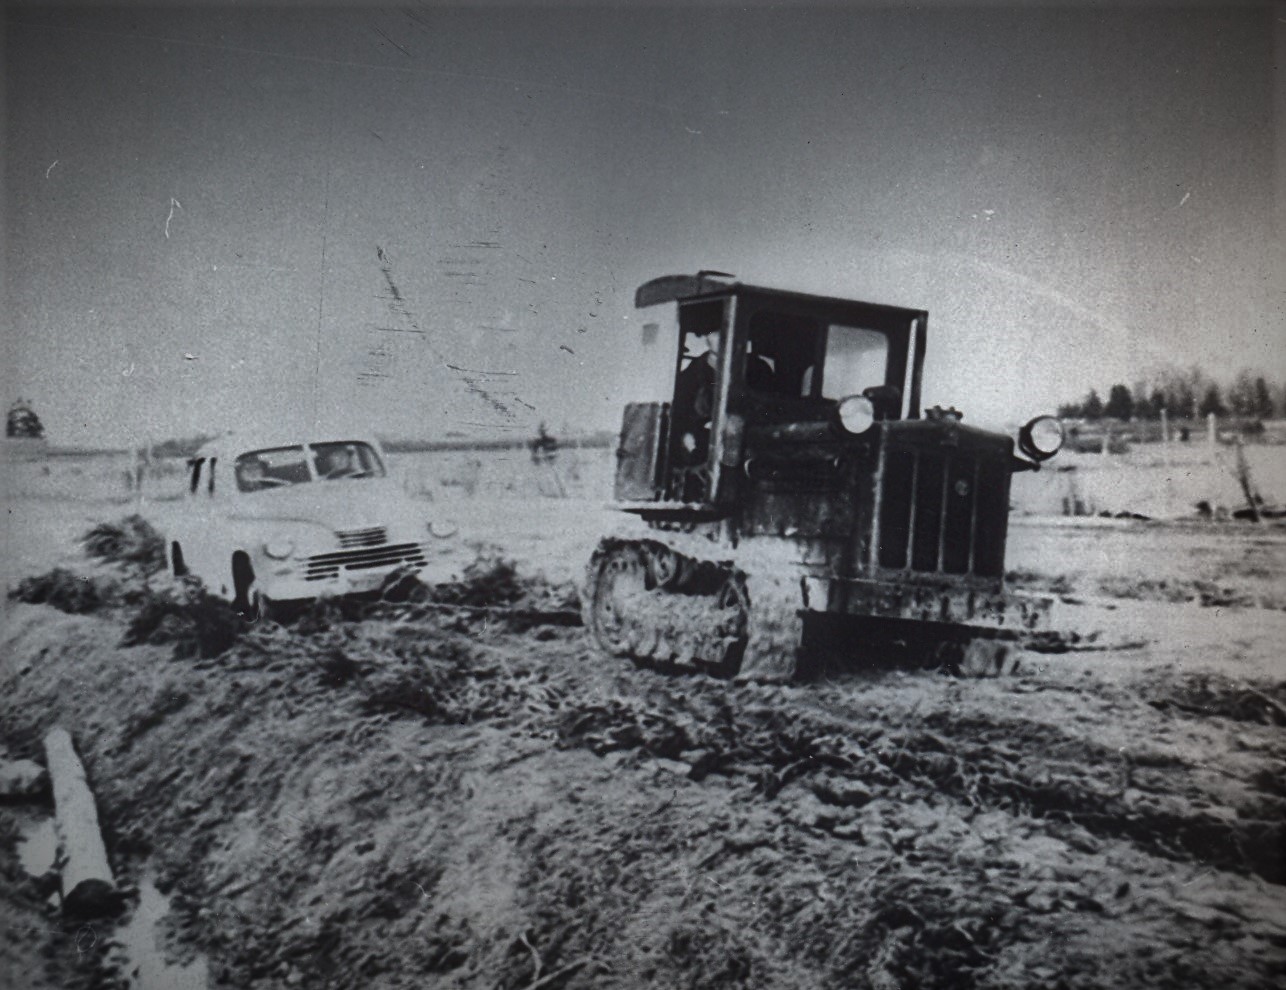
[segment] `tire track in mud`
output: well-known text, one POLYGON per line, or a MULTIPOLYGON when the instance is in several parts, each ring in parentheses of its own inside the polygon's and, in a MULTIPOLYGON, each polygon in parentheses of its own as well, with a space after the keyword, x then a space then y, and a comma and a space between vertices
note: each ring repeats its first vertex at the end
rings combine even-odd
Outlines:
MULTIPOLYGON (((998 809, 1077 827, 1100 839, 1123 839, 1157 856, 1253 875, 1275 884, 1286 884, 1286 801, 1277 778, 1262 770, 1231 816, 1187 780, 1193 766, 1182 758, 1153 752, 1123 753, 1040 722, 985 714, 959 715, 937 710, 908 718, 892 708, 855 717, 843 713, 854 704, 846 689, 729 684, 698 677, 668 677, 604 661, 586 651, 579 633, 546 633, 546 641, 453 621, 445 631, 386 629, 379 622, 346 624, 337 643, 329 626, 305 637, 322 643, 295 643, 298 660, 362 692, 368 712, 388 712, 448 723, 500 721, 537 735, 553 734, 562 746, 587 748, 597 755, 635 751, 643 756, 686 763, 694 782, 715 774, 749 780, 758 794, 770 800, 795 780, 810 783, 821 801, 846 809, 883 797, 901 800, 908 793, 946 795, 978 811, 998 809), (585 691, 589 683, 623 677, 632 683, 606 693, 585 691), (484 631, 481 639, 459 633, 484 631)), ((1286 700, 1286 682, 1256 688, 1206 676, 1147 693, 1132 702, 1125 718, 1174 707, 1193 717, 1226 716, 1270 725, 1286 700)), ((929 691, 942 684, 937 675, 924 674, 929 691)), ((855 681, 852 690, 860 697, 866 686, 855 681)))
MULTIPOLYGON (((973 689, 931 674, 781 687, 662 676, 596 657, 577 631, 548 628, 525 633, 459 616, 431 622, 367 616, 250 630, 222 654, 174 661, 172 685, 118 726, 119 746, 142 759, 142 744, 199 708, 218 716, 224 727, 280 731, 283 743, 375 744, 397 727, 414 734, 429 726, 484 726, 524 745, 587 751, 601 757, 618 790, 640 792, 636 809, 602 808, 591 820, 607 851, 587 843, 585 825, 515 831, 507 836, 529 864, 531 942, 543 954, 539 971, 520 941, 507 949, 497 985, 520 987, 575 961, 620 945, 615 927, 671 863, 692 871, 693 890, 668 888, 654 986, 770 986, 775 954, 796 953, 827 980, 781 980, 781 986, 911 985, 929 987, 999 985, 1015 954, 1047 952, 1040 940, 1064 925, 1104 934, 1103 918, 1165 925, 1169 937, 1237 945, 1227 912, 1203 908, 1211 918, 1177 928, 1169 907, 1135 907, 1130 894, 1103 888, 1115 840, 1194 870, 1200 867, 1280 878, 1280 864, 1254 862, 1259 849, 1281 847, 1281 830, 1257 839, 1220 799, 1191 782, 1192 762, 1162 748, 1141 748, 1130 755, 1059 725, 1055 711, 1074 693, 1093 723, 1132 718, 1140 740, 1161 720, 1198 718, 1266 725, 1254 697, 1223 682, 1151 685, 1137 697, 1098 682, 1072 687, 995 682, 973 689), (1006 852, 1023 843, 1061 850, 1051 879, 1031 875, 1006 852), (673 812, 657 801, 658 772, 686 779, 673 812), (315 721, 321 711, 338 718, 325 732, 315 721), (249 695, 226 690, 231 680, 245 680, 249 695), (220 693, 207 703, 201 684, 220 693)), ((285 874, 273 881, 277 897, 230 901, 270 915, 238 923, 240 976, 272 978, 284 958, 306 974, 318 956, 352 977, 387 966, 418 972, 481 972, 498 947, 464 928, 391 964, 378 962, 382 932, 436 893, 431 873, 416 874, 429 893, 389 864, 320 929, 309 927, 293 904, 311 891, 307 873, 335 860, 342 837, 310 829, 280 837, 285 874)), ((247 756, 202 777, 195 761, 185 790, 220 794, 223 805, 257 810, 279 782, 284 754, 247 756)), ((211 843, 222 813, 188 805, 156 790, 141 799, 158 821, 209 824, 190 838, 186 853, 217 873, 222 856, 211 843)), ((1096 986, 1093 968, 1059 948, 1052 972, 1070 987, 1096 986)), ((175 902, 195 934, 210 894, 196 881, 175 902)), ((1180 985, 1181 957, 1157 958, 1156 985, 1180 985)), ((1270 781, 1254 783, 1256 808, 1282 810, 1270 781)), ((576 986, 633 986, 591 970, 576 986)), ((400 794, 383 790, 373 800, 388 810, 399 810, 400 794)), ((1251 688, 1276 703, 1281 685, 1251 688)), ((1033 985, 1031 970, 1006 984, 1033 985)))
POLYGON ((678 712, 623 703, 578 710, 574 701, 564 711, 560 738, 600 753, 635 748, 652 756, 689 762, 691 779, 699 780, 712 773, 749 777, 763 796, 771 798, 795 779, 816 778, 813 790, 824 802, 840 807, 859 807, 879 797, 899 798, 906 791, 947 795, 977 810, 1000 809, 1078 826, 1101 839, 1125 839, 1153 854, 1256 875, 1274 884, 1286 884, 1286 806, 1276 778, 1261 772, 1234 818, 1199 808, 1210 799, 1182 781, 1192 767, 1179 757, 1146 753, 1133 755, 1090 743, 1050 726, 1024 721, 934 712, 922 716, 917 727, 890 729, 876 715, 873 728, 816 715, 801 720, 798 706, 783 702, 776 707, 748 704, 746 695, 771 694, 772 689, 743 688, 737 705, 715 702, 709 714, 691 710, 699 692, 671 700, 678 712))
MULTIPOLYGON (((1172 871, 1147 859, 1156 856, 1213 888, 1253 890, 1253 878, 1282 883, 1282 802, 1263 803, 1255 821, 1221 815, 1218 800, 1184 781, 1194 768, 1182 757, 1148 749, 1129 757, 1050 725, 1003 717, 934 711, 920 716, 917 705, 862 704, 882 692, 855 681, 852 689, 781 689, 662 683, 640 699, 618 699, 609 707, 569 706, 560 740, 606 755, 630 754, 638 764, 677 762, 696 783, 718 775, 755 796, 749 806, 766 808, 782 823, 748 836, 730 833, 706 864, 729 860, 732 878, 767 870, 774 884, 789 890, 793 879, 767 859, 781 849, 802 862, 829 863, 823 874, 842 878, 854 862, 864 864, 853 878, 862 894, 816 907, 816 895, 784 896, 773 909, 773 928, 787 944, 814 946, 838 985, 915 986, 1061 985, 1068 987, 1205 984, 1210 981, 1177 946, 1202 940, 1215 960, 1241 959, 1245 968, 1228 986, 1259 986, 1267 971, 1285 970, 1286 926, 1262 913, 1272 895, 1222 895, 1192 903, 1180 892, 1157 897, 1157 878, 1172 871), (1104 983, 1103 937, 1114 930, 1111 968, 1129 976, 1104 983), (1251 881, 1208 880, 1211 869, 1252 877, 1251 881), (1044 969, 1019 961, 1033 948, 1045 959, 1044 969), (1163 934, 1169 944, 1154 946, 1149 933, 1163 934), (1007 980, 998 975, 1017 965, 1019 974, 1007 980), (844 849, 857 857, 845 869, 844 849)), ((942 682, 910 683, 934 698, 942 682)))
MULTIPOLYGON (((1024 728, 1020 723, 975 725, 976 733, 958 724, 937 725, 956 741, 964 734, 969 743, 946 753, 940 736, 924 733, 907 740, 898 757, 885 765, 902 778, 929 781, 942 791, 977 806, 1015 810, 1031 816, 1074 823, 1098 837, 1126 839, 1155 854, 1178 860, 1190 859, 1223 870, 1251 872, 1274 884, 1286 883, 1283 851, 1286 847, 1286 802, 1266 798, 1233 821, 1212 812, 1183 810, 1180 805, 1192 808, 1201 795, 1171 793, 1166 785, 1173 782, 1168 776, 1152 787, 1140 788, 1134 764, 1110 749, 1079 745, 1080 753, 1056 767, 1048 761, 1048 748, 1039 768, 998 758, 1004 747, 988 734, 1011 739, 1024 728)), ((1057 747, 1066 741, 1051 733, 1051 738, 1031 740, 1038 746, 1057 747)))
MULTIPOLYGON (((449 724, 496 720, 520 724, 527 732, 553 732, 564 746, 583 746, 598 754, 635 750, 647 756, 687 762, 693 781, 715 774, 748 778, 767 799, 801 777, 834 778, 841 789, 818 783, 819 799, 845 808, 906 789, 950 796, 976 809, 1000 808, 1078 825, 1097 837, 1124 839, 1169 859, 1190 859, 1224 870, 1251 872, 1274 884, 1286 883, 1286 803, 1279 778, 1264 770, 1257 781, 1259 796, 1239 807, 1235 818, 1199 809, 1201 793, 1172 793, 1188 768, 1178 761, 1145 767, 1162 780, 1142 787, 1133 758, 1034 722, 933 712, 891 727, 892 711, 858 719, 827 712, 822 696, 840 712, 852 703, 842 692, 727 683, 631 672, 644 694, 586 699, 583 672, 610 661, 565 653, 582 651, 579 634, 541 642, 552 630, 527 638, 482 626, 453 616, 439 626, 410 628, 367 617, 335 623, 302 622, 293 630, 274 628, 250 632, 219 664, 231 668, 269 656, 273 665, 309 667, 326 682, 357 689, 368 712, 413 716, 449 724)), ((1255 688, 1205 676, 1141 699, 1154 709, 1202 717, 1217 715, 1257 722, 1286 721, 1286 684, 1255 688)))

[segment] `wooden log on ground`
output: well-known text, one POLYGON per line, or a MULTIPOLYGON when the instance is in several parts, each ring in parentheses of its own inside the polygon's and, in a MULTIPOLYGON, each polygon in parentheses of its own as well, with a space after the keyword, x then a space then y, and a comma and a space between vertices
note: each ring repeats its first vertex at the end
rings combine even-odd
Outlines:
POLYGON ((64 912, 83 916, 107 913, 120 907, 121 902, 103 844, 94 798, 86 780, 85 771, 75 751, 70 734, 57 726, 44 736, 46 763, 55 802, 55 825, 62 852, 61 885, 64 912))

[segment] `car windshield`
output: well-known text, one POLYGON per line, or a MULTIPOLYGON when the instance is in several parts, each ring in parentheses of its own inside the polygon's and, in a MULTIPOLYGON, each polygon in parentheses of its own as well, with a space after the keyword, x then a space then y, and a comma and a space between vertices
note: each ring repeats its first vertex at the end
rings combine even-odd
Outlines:
POLYGON ((286 487, 313 482, 357 478, 384 477, 385 470, 377 454, 368 443, 347 441, 271 448, 250 451, 238 456, 235 463, 235 475, 238 491, 253 492, 286 487))
POLYGON ((330 442, 310 445, 314 456, 314 466, 317 478, 325 481, 361 478, 384 477, 384 468, 373 448, 362 442, 330 442))

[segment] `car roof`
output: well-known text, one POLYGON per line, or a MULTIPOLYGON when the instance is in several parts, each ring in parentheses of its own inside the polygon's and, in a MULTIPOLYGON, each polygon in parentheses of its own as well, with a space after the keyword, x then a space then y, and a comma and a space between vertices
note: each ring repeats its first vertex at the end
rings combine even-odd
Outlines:
POLYGON ((342 442, 365 443, 383 453, 381 445, 375 437, 363 435, 330 435, 301 438, 298 434, 266 432, 240 433, 231 432, 205 443, 193 454, 194 458, 230 458, 251 451, 314 444, 342 442))

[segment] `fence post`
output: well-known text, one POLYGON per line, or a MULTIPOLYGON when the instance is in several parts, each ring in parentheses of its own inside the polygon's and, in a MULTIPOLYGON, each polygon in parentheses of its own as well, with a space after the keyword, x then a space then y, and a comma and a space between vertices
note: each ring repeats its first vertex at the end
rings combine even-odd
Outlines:
POLYGON ((1208 454, 1210 462, 1214 464, 1216 449, 1216 414, 1212 411, 1207 414, 1207 438, 1208 454))
POLYGON ((1160 411, 1161 441, 1164 472, 1164 511, 1167 519, 1173 515, 1174 493, 1174 486, 1171 471, 1170 435, 1167 410, 1163 407, 1160 411))

